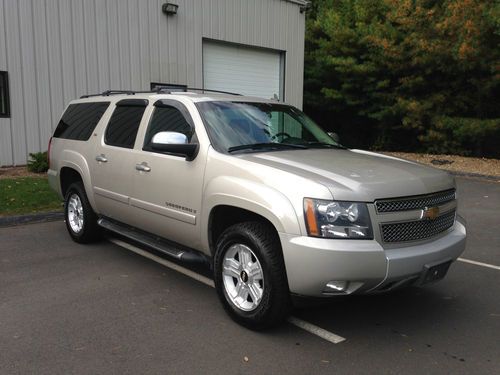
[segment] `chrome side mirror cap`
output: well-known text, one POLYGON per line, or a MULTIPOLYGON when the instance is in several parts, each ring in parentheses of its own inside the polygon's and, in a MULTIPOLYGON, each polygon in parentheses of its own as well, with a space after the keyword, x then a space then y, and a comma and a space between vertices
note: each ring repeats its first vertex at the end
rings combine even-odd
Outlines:
POLYGON ((156 145, 177 144, 187 144, 188 142, 187 136, 185 134, 176 132, 164 131, 165 132, 160 132, 154 135, 152 139, 152 146, 156 145))
POLYGON ((160 132, 154 135, 151 142, 151 147, 154 151, 171 155, 176 156, 180 156, 184 157, 188 161, 193 161, 197 154, 200 146, 196 143, 194 144, 188 143, 188 139, 186 135, 181 133, 175 132, 170 132, 160 132))

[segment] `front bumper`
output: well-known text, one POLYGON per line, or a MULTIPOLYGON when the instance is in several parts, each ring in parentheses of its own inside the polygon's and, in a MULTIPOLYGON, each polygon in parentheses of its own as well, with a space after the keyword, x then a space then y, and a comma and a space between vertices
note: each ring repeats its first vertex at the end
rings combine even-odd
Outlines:
POLYGON ((339 240, 290 235, 283 233, 279 233, 283 251, 290 292, 298 295, 314 297, 324 297, 335 293, 328 291, 327 284, 332 281, 346 281, 348 285, 341 294, 363 293, 389 290, 407 283, 418 283, 422 281, 423 274, 429 266, 440 264, 457 259, 465 248, 466 232, 465 221, 458 215, 455 224, 442 236, 432 241, 416 244, 411 246, 393 247, 386 249, 376 240, 339 240))

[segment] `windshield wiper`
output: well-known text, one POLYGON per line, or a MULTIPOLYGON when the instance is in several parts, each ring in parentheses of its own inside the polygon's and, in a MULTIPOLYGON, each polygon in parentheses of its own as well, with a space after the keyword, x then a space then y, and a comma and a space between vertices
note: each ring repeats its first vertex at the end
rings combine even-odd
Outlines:
POLYGON ((323 147, 328 148, 343 149, 347 149, 347 148, 341 145, 329 144, 330 143, 320 142, 308 142, 307 146, 308 145, 310 147, 323 147))
POLYGON ((266 143, 257 143, 253 144, 241 145, 230 147, 226 151, 231 152, 243 150, 253 150, 276 149, 305 149, 309 148, 305 145, 294 144, 278 143, 268 142, 266 143))

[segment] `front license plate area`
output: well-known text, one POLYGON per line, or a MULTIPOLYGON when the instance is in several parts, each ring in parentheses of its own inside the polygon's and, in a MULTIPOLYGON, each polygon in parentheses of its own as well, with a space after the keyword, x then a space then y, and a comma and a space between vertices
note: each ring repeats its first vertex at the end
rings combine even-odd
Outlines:
POLYGON ((421 285, 429 283, 435 282, 444 278, 451 264, 451 260, 446 262, 432 265, 425 265, 423 273, 420 279, 420 283, 421 285))

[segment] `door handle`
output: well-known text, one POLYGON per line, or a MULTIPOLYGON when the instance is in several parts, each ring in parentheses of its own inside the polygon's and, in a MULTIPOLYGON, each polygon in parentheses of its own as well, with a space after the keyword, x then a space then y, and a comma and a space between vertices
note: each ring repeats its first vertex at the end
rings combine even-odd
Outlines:
POLYGON ((146 164, 148 163, 144 162, 140 164, 136 164, 135 168, 137 169, 135 170, 146 172, 150 172, 151 170, 151 168, 146 164))
POLYGON ((95 159, 96 161, 105 163, 105 162, 109 161, 108 160, 105 156, 104 154, 101 154, 95 157, 95 159))

